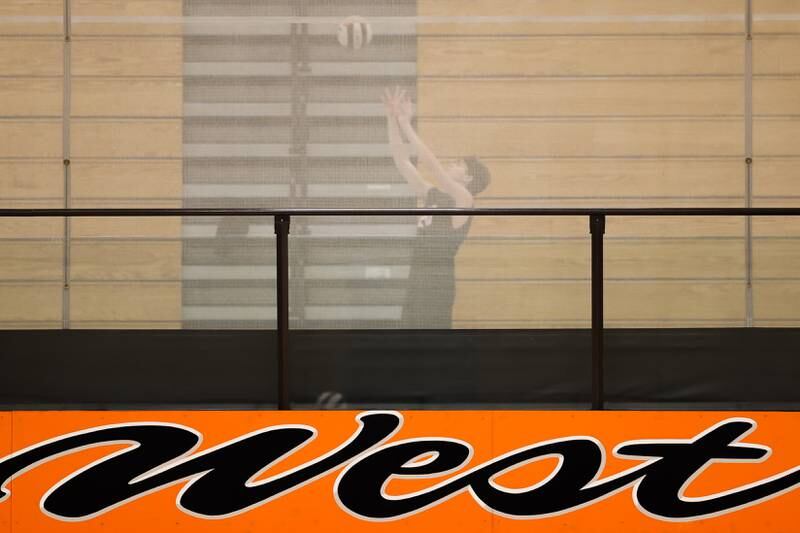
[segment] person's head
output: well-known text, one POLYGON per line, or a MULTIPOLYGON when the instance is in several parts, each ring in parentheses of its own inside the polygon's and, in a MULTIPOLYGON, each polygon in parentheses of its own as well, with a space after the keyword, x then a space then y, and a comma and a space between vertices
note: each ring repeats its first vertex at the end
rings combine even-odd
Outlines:
POLYGON ((448 170, 451 176, 474 195, 478 194, 487 188, 491 179, 491 175, 489 169, 475 156, 458 160, 452 164, 448 170))

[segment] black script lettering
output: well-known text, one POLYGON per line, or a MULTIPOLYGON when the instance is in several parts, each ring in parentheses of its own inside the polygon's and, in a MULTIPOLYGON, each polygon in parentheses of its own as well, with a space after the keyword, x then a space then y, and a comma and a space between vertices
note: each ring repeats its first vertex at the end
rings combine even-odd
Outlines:
POLYGON ((522 448, 480 465, 428 489, 404 496, 388 496, 384 489, 393 477, 429 477, 433 474, 442 475, 466 461, 469 446, 445 440, 429 439, 390 444, 369 453, 343 470, 336 482, 337 501, 347 511, 359 517, 372 520, 392 520, 416 513, 466 490, 488 511, 514 518, 539 518, 568 512, 603 499, 634 484, 634 501, 641 510, 655 518, 666 520, 692 520, 728 512, 779 494, 800 485, 800 467, 723 494, 689 500, 683 497, 684 488, 711 463, 735 461, 746 462, 759 461, 770 452, 767 447, 745 444, 731 445, 754 428, 755 422, 745 419, 732 419, 721 423, 691 440, 630 441, 619 446, 615 454, 623 458, 644 459, 642 463, 620 473, 601 480, 595 480, 604 467, 604 448, 594 439, 583 437, 559 439, 522 448), (495 478, 525 464, 549 457, 559 457, 559 464, 549 477, 523 489, 508 489, 495 482, 495 478), (435 460, 422 466, 406 465, 415 458, 430 452, 437 452, 435 460))
POLYGON ((646 441, 627 443, 617 448, 616 453, 619 457, 640 458, 657 458, 646 467, 644 476, 634 489, 634 499, 641 510, 657 518, 672 520, 686 520, 707 517, 732 511, 778 495, 800 484, 800 468, 796 468, 746 486, 732 489, 720 494, 688 499, 683 494, 688 485, 709 465, 716 462, 758 462, 769 456, 770 449, 764 446, 749 444, 735 444, 742 438, 755 429, 756 424, 750 419, 729 419, 691 440, 682 442, 646 441))
POLYGON ((401 496, 387 496, 384 488, 393 477, 425 478, 439 476, 460 468, 471 458, 472 450, 469 445, 454 440, 438 439, 416 439, 391 444, 349 465, 337 479, 335 492, 340 505, 357 516, 374 520, 394 519, 419 511, 437 503, 469 485, 462 479, 456 479, 434 488, 411 495, 401 496), (414 464, 415 459, 434 453, 432 460, 414 464))
MULTIPOLYGON (((328 454, 281 475, 254 483, 249 481, 314 437, 315 429, 303 426, 278 426, 266 428, 191 457, 185 457, 200 443, 200 435, 192 430, 177 426, 154 424, 129 424, 89 430, 55 439, 27 449, 0 461, 0 486, 25 471, 51 459, 85 448, 116 443, 129 443, 134 445, 75 473, 51 489, 43 498, 42 507, 48 514, 60 519, 85 520, 151 492, 181 481, 188 481, 179 497, 179 505, 184 511, 203 517, 222 517, 238 513, 263 503, 323 475, 388 438, 400 427, 401 419, 398 414, 377 412, 359 415, 360 428, 350 440, 328 454)), ((8 497, 8 492, 3 488, 2 497, 8 497)))
POLYGON ((769 457, 769 447, 739 442, 757 426, 751 419, 730 418, 687 440, 667 439, 628 441, 615 448, 616 456, 639 462, 629 469, 599 480, 605 464, 604 447, 592 437, 570 437, 532 444, 478 465, 422 490, 405 494, 387 494, 386 487, 394 478, 434 478, 457 472, 469 463, 473 450, 467 442, 444 438, 413 439, 382 445, 399 429, 403 418, 397 413, 375 412, 358 415, 359 427, 349 440, 328 453, 291 470, 253 482, 275 464, 314 438, 316 429, 299 425, 271 426, 196 454, 202 435, 189 428, 170 424, 136 423, 94 428, 42 442, 0 460, 0 502, 10 494, 5 487, 11 479, 46 462, 86 448, 119 444, 128 446, 74 473, 49 490, 42 499, 42 509, 58 520, 85 520, 169 485, 184 483, 177 502, 180 510, 200 517, 219 518, 243 512, 297 488, 349 462, 336 480, 335 497, 341 508, 362 519, 394 520, 423 510, 465 491, 488 511, 512 518, 531 519, 569 512, 632 486, 634 503, 643 513, 661 520, 693 520, 723 514, 777 496, 800 485, 800 466, 740 487, 701 497, 686 497, 684 493, 695 478, 714 462, 759 462, 769 457), (559 463, 548 476, 522 488, 503 487, 497 478, 530 462, 556 457, 559 463))
POLYGON ((584 438, 573 438, 553 441, 523 448, 483 464, 448 481, 406 497, 388 497, 383 489, 393 477, 428 477, 432 474, 444 474, 462 465, 471 456, 471 449, 467 445, 443 440, 419 440, 387 445, 352 464, 341 473, 336 483, 337 499, 348 511, 360 517, 375 520, 395 519, 421 511, 466 489, 488 510, 511 517, 540 517, 558 513, 584 505, 630 484, 642 475, 635 470, 590 488, 585 488, 599 473, 603 465, 603 449, 595 440, 584 438), (560 458, 559 464, 551 476, 542 482, 524 490, 504 488, 494 482, 494 478, 530 462, 552 456, 560 458), (429 452, 437 452, 436 460, 423 466, 403 466, 413 459, 429 452))

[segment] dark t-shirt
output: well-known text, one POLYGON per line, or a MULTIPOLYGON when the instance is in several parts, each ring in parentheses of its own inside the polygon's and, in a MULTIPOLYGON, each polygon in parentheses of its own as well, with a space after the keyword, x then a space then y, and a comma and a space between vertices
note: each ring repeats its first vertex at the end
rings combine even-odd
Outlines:
MULTIPOLYGON (((452 325, 452 311, 455 295, 455 257, 469 230, 471 218, 459 228, 453 229, 451 215, 419 217, 417 228, 417 235, 413 243, 407 297, 403 312, 403 326, 412 329, 420 328, 429 329, 450 329, 452 325)), ((427 193, 424 204, 425 208, 453 208, 456 204, 450 196, 433 186, 427 193)))

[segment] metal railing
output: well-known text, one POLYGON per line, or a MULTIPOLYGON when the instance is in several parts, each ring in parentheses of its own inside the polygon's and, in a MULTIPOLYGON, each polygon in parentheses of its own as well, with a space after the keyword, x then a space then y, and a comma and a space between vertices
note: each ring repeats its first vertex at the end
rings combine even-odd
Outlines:
POLYGON ((76 209, 0 209, 0 218, 49 217, 170 217, 179 216, 212 217, 231 216, 274 217, 276 240, 278 409, 289 410, 289 273, 288 256, 290 225, 292 216, 317 217, 348 216, 421 216, 436 215, 545 217, 550 216, 588 216, 591 239, 591 266, 592 410, 604 409, 604 384, 603 261, 605 225, 607 216, 624 217, 636 216, 667 217, 703 216, 711 217, 754 216, 800 216, 800 208, 478 208, 355 209, 271 209, 249 208, 159 208, 152 209, 99 208, 80 208, 76 209))

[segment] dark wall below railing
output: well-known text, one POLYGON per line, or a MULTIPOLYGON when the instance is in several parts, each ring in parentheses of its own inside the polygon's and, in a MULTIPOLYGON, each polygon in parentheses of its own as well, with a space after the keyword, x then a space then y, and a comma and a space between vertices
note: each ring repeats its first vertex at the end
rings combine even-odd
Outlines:
MULTIPOLYGON (((295 331, 291 332, 290 385, 292 408, 347 407, 351 408, 474 409, 587 409, 591 400, 591 339, 589 330, 328 331, 295 331)), ((132 409, 276 408, 276 333, 259 331, 71 331, 0 331, 0 407, 8 409, 132 409)), ((609 409, 681 409, 794 410, 800 408, 799 329, 664 329, 606 330, 605 398, 609 409)))

